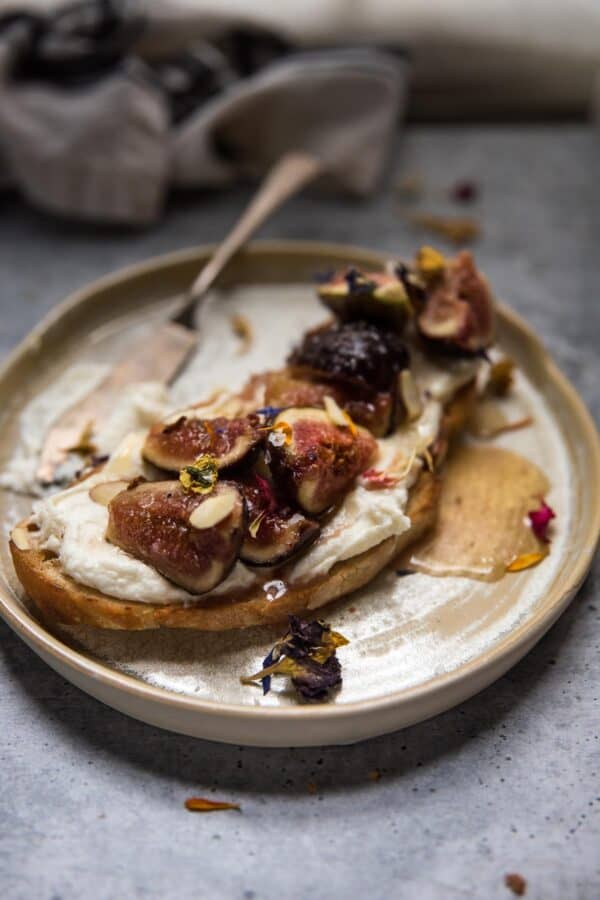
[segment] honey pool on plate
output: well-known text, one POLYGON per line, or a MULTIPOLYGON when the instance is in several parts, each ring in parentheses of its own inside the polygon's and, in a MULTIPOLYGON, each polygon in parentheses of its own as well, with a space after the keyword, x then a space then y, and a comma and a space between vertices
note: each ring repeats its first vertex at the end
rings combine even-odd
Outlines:
POLYGON ((532 531, 526 514, 537 507, 550 488, 548 477, 536 464, 511 450, 495 446, 476 446, 467 444, 459 447, 451 454, 444 471, 437 524, 433 530, 407 552, 399 565, 435 576, 463 576, 492 582, 506 576, 506 568, 515 558, 540 552, 542 545, 532 531))

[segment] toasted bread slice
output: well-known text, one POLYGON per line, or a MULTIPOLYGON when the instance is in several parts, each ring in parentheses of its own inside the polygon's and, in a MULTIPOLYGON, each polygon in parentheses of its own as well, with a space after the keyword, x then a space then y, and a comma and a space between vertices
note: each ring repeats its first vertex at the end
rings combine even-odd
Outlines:
MULTIPOLYGON (((155 605, 119 600, 78 583, 64 573, 57 557, 36 546, 36 532, 28 529, 27 519, 13 531, 10 548, 17 576, 44 619, 49 623, 74 624, 121 630, 143 630, 161 628, 186 628, 209 631, 218 631, 281 622, 289 615, 311 612, 366 585, 405 548, 420 537, 435 521, 439 491, 439 477, 424 470, 411 489, 407 511, 412 526, 399 537, 392 537, 361 554, 336 564, 326 576, 316 581, 290 586, 280 598, 273 600, 266 597, 261 585, 243 593, 188 605, 181 604, 155 605)), ((474 398, 474 384, 469 384, 458 392, 446 409, 440 433, 442 444, 462 429, 474 398)))
MULTIPOLYGON (((29 532, 30 549, 22 549, 11 539, 10 547, 17 576, 44 619, 65 624, 83 624, 112 629, 139 630, 166 627, 218 631, 283 621, 291 613, 300 614, 307 610, 313 610, 366 584, 393 559, 399 551, 422 534, 434 521, 437 504, 438 484, 434 476, 427 472, 422 474, 412 491, 407 512, 411 519, 411 528, 399 538, 390 538, 360 555, 336 564, 326 577, 318 581, 290 587, 282 597, 276 600, 267 599, 261 585, 240 596, 222 597, 192 605, 174 604, 156 606, 119 600, 77 583, 64 573, 57 558, 35 546, 35 532, 29 532)), ((26 520, 21 527, 26 529, 26 520)))

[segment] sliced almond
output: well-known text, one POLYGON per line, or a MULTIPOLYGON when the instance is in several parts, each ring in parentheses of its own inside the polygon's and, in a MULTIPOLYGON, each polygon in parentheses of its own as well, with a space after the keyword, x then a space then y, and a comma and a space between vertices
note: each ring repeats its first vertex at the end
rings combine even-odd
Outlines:
POLYGON ((207 529, 216 525, 230 515, 234 508, 238 499, 236 491, 230 490, 208 498, 192 511, 189 518, 189 522, 191 526, 197 529, 207 529))
POLYGON ((400 374, 400 391, 404 407, 406 411, 407 419, 410 423, 421 416, 423 410, 423 406, 420 394, 417 385, 413 376, 409 369, 404 369, 400 374))
POLYGON ((129 482, 121 480, 105 482, 97 484, 90 489, 89 494, 90 498, 95 502, 99 504, 107 507, 110 503, 118 494, 127 489, 129 482))
POLYGON ((31 549, 31 544, 29 538, 29 533, 26 527, 18 525, 11 531, 11 539, 15 545, 19 550, 24 551, 31 549))
POLYGON ((349 414, 343 410, 332 396, 329 395, 325 396, 323 401, 326 412, 332 424, 342 427, 348 427, 353 435, 356 431, 356 428, 349 414))

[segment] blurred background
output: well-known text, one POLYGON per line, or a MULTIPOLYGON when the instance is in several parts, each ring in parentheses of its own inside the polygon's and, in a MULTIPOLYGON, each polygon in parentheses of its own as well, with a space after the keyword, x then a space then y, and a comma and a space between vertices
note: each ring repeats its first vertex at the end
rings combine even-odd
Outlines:
MULTIPOLYGON (((411 0, 261 0, 83 0, 64 4, 51 0, 1 0, 0 5, 0 184, 18 193, 34 206, 61 215, 93 221, 146 225, 159 220, 171 190, 222 186, 266 170, 285 150, 308 146, 320 155, 331 152, 329 169, 338 190, 366 196, 379 186, 394 137, 405 123, 517 122, 521 123, 587 121, 595 114, 600 59, 600 5, 594 0, 486 0, 437 0, 428 4, 411 0)), ((467 201, 475 192, 467 185, 462 196, 467 201)))

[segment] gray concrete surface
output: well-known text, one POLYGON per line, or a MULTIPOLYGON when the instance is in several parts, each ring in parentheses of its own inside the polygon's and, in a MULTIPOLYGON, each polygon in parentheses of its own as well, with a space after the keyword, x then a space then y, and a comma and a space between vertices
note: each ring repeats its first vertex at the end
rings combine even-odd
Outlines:
MULTIPOLYGON (((8 900, 92 898, 347 898, 505 898, 513 896, 503 884, 506 872, 520 872, 528 881, 527 897, 542 900, 592 900, 600 896, 599 570, 597 565, 568 612, 521 664, 488 690, 449 713, 396 734, 350 747, 303 750, 261 750, 221 746, 166 733, 126 718, 82 694, 51 671, 5 626, 0 624, 0 895, 8 900), (192 816, 181 805, 189 794, 211 795, 241 802, 243 811, 192 816), (383 775, 376 783, 367 776, 377 767, 383 775)), ((597 135, 583 126, 528 129, 412 129, 399 145, 394 164, 399 173, 423 172, 432 188, 444 189, 457 177, 475 178, 484 190, 475 209, 485 228, 476 253, 498 291, 533 324, 595 412, 600 413, 598 382, 600 199, 597 135)), ((29 211, 14 199, 2 199, 0 226, 0 351, 5 352, 61 297, 84 282, 127 263, 170 249, 219 238, 248 195, 241 189, 227 196, 203 195, 174 202, 159 229, 138 233, 61 224, 29 211)), ((348 241, 408 254, 425 236, 405 222, 389 194, 362 206, 307 196, 295 201, 265 229, 265 235, 348 241)))

